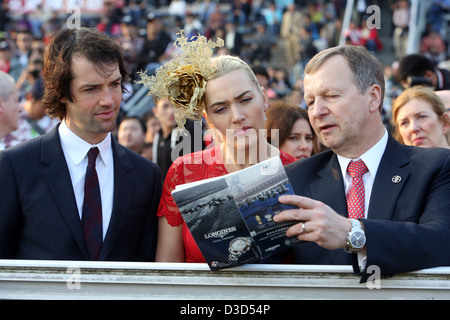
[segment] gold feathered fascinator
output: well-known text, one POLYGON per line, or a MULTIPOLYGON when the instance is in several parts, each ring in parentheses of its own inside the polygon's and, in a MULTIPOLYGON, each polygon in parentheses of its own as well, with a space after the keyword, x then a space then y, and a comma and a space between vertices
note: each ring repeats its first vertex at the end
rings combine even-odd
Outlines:
POLYGON ((205 92, 206 85, 206 81, 214 72, 211 63, 211 59, 214 52, 214 48, 224 46, 224 41, 220 38, 215 42, 200 35, 191 37, 189 40, 184 35, 184 31, 181 29, 175 42, 174 46, 178 47, 174 58, 167 62, 157 69, 154 76, 150 76, 143 72, 139 72, 141 79, 137 82, 149 88, 149 94, 154 95, 159 98, 170 101, 175 107, 175 120, 179 129, 183 129, 187 118, 192 119, 199 119, 205 106, 204 105, 203 96, 205 92))

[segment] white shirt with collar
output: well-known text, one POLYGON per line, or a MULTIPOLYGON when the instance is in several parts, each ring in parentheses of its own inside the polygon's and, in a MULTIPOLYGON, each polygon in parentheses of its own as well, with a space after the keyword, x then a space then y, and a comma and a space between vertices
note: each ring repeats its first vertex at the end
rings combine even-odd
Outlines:
POLYGON ((373 187, 374 180, 382 157, 386 148, 388 139, 388 134, 385 128, 385 133, 378 143, 376 144, 370 149, 365 153, 356 159, 352 159, 337 155, 341 170, 344 181, 345 195, 349 191, 351 187, 352 179, 347 170, 348 165, 352 160, 356 161, 360 159, 363 160, 369 171, 363 175, 363 181, 365 189, 365 219, 368 215, 368 208, 370 201, 371 192, 373 187))
MULTIPOLYGON (((385 128, 385 133, 378 143, 357 159, 352 159, 337 155, 344 181, 345 195, 351 189, 352 179, 347 170, 348 165, 352 160, 356 161, 360 159, 364 161, 368 169, 368 171, 362 177, 365 189, 365 218, 368 218, 368 210, 372 188, 377 171, 383 155, 387 146, 388 136, 387 130, 385 128)), ((364 254, 357 252, 359 268, 364 270, 366 263, 368 257, 364 254)))
POLYGON ((99 151, 99 155, 96 160, 96 169, 99 181, 102 206, 102 215, 103 237, 104 240, 108 228, 112 213, 113 205, 114 179, 114 169, 113 154, 111 144, 111 133, 109 133, 103 141, 96 145, 92 145, 79 137, 69 128, 64 119, 59 127, 59 133, 62 147, 70 175, 76 200, 78 210, 81 220, 84 195, 85 174, 88 162, 87 154, 90 148, 94 147, 98 147, 99 151))

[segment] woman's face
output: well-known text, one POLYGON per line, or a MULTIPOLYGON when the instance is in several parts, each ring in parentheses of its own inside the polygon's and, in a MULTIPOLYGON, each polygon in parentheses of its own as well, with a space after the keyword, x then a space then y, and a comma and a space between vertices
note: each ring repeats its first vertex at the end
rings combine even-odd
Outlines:
POLYGON ((433 110, 429 102, 417 99, 412 99, 401 107, 398 111, 397 115, 396 124, 399 133, 403 140, 404 144, 409 145, 423 147, 443 147, 447 144, 445 134, 448 129, 444 123, 433 110))
POLYGON ((280 151, 281 150, 289 154, 298 159, 306 158, 311 156, 313 149, 313 135, 310 124, 307 120, 303 119, 298 119, 294 124, 291 131, 290 135, 288 137, 280 147, 280 151))
POLYGON ((256 86, 252 81, 244 70, 235 70, 221 77, 208 81, 206 88, 205 100, 206 108, 206 116, 208 120, 221 135, 228 146, 238 149, 247 148, 250 146, 257 146, 258 140, 258 136, 265 127, 265 121, 264 112, 268 106, 268 99, 264 92, 262 95, 256 86))

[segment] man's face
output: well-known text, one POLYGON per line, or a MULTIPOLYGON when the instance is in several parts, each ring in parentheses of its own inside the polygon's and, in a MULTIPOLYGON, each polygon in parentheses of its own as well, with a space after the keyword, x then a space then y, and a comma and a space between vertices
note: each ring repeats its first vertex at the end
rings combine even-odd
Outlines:
POLYGON ((145 133, 143 130, 141 125, 137 119, 124 119, 120 124, 118 132, 118 142, 128 148, 137 152, 140 152, 144 144, 145 140, 145 133))
POLYGON ((359 153, 355 150, 362 150, 366 147, 364 145, 365 129, 370 130, 366 124, 368 123, 370 98, 370 89, 366 90, 366 93, 361 94, 358 88, 355 84, 352 72, 345 58, 339 55, 330 58, 319 67, 317 71, 311 74, 307 74, 304 79, 305 101, 308 107, 308 112, 311 124, 323 144, 339 154, 350 157, 354 154, 359 153))
POLYGON ((172 104, 168 101, 164 100, 159 100, 153 110, 156 118, 158 119, 162 127, 169 128, 174 128, 176 125, 174 113, 174 108, 172 104))
POLYGON ((23 52, 27 52, 31 50, 32 46, 32 43, 33 39, 31 34, 24 32, 20 32, 17 34, 16 43, 16 44, 19 50, 23 52))
POLYGON ((2 100, 0 97, 0 103, 5 122, 9 128, 10 132, 14 131, 18 129, 19 114, 20 108, 19 99, 19 95, 18 90, 12 85, 10 86, 12 91, 8 99, 2 100))
POLYGON ((106 137, 107 133, 112 131, 115 127, 122 98, 122 92, 121 83, 122 79, 119 68, 117 63, 110 65, 105 70, 101 70, 84 57, 74 56, 72 60, 71 68, 72 78, 71 84, 72 102, 65 98, 61 101, 67 106, 66 122, 70 129, 80 137, 91 144, 95 144, 100 142, 106 137))

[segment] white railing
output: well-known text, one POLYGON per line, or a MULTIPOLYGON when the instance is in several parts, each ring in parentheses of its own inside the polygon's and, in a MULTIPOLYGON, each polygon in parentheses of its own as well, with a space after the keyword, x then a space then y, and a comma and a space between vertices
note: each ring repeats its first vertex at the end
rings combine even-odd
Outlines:
POLYGON ((164 299, 169 300, 178 299, 187 300, 196 299, 251 299, 264 300, 299 299, 450 299, 450 267, 443 267, 402 274, 361 284, 358 276, 353 273, 350 266, 271 265, 249 265, 212 272, 206 264, 107 262, 7 260, 0 260, 0 299, 164 299))

